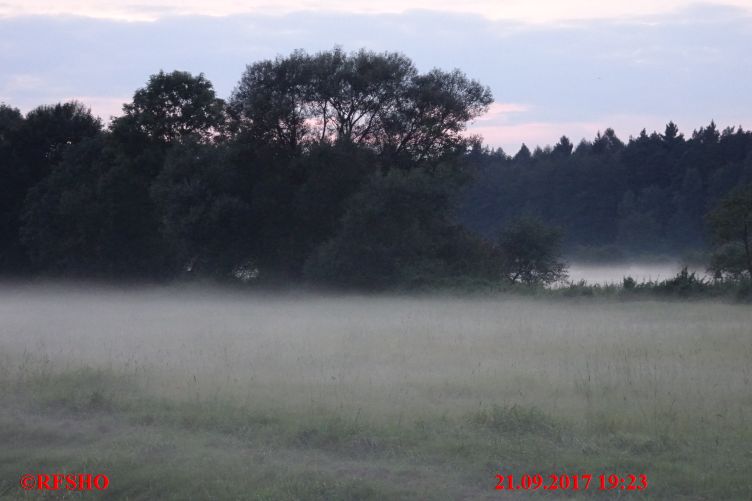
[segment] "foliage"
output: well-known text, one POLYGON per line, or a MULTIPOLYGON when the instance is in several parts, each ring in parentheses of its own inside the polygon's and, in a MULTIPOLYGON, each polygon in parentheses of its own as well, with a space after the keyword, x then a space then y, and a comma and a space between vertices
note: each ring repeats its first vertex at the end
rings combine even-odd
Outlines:
POLYGON ((708 221, 713 231, 718 247, 712 258, 711 268, 717 276, 729 276, 733 278, 738 278, 746 274, 747 278, 752 278, 752 183, 743 187, 739 187, 722 200, 718 207, 708 215, 708 221))
POLYGON ((462 134, 468 122, 486 111, 492 100, 489 89, 470 79, 458 70, 447 72, 435 69, 426 74, 419 74, 410 59, 399 53, 376 53, 364 50, 348 54, 336 48, 312 55, 300 50, 286 57, 258 62, 248 66, 230 100, 230 107, 239 130, 254 141, 274 144, 293 150, 304 144, 343 141, 371 147, 376 151, 389 155, 392 161, 405 157, 417 161, 436 159, 468 143, 462 134))
POLYGON ((146 86, 136 91, 131 102, 123 106, 124 114, 113 122, 113 130, 125 137, 129 134, 141 135, 158 143, 169 144, 182 140, 190 136, 196 136, 207 142, 220 134, 224 119, 223 102, 216 98, 212 83, 201 74, 194 76, 187 72, 175 71, 168 73, 161 71, 151 76, 146 86))
POLYGON ((316 145, 295 161, 294 171, 304 173, 304 180, 298 187, 292 198, 291 206, 296 254, 293 258, 296 267, 300 267, 319 245, 334 237, 339 230, 350 198, 361 190, 371 176, 381 172, 380 162, 370 150, 349 142, 340 142, 330 145, 325 143, 316 145))
POLYGON ((33 185, 47 175, 55 164, 61 160, 67 148, 80 142, 87 138, 94 137, 100 134, 102 130, 101 120, 93 116, 88 108, 75 101, 48 106, 39 106, 29 112, 17 130, 18 135, 14 139, 14 148, 20 157, 29 185, 33 185))
POLYGON ((51 174, 55 165, 61 162, 67 151, 82 141, 100 135, 102 128, 101 121, 92 115, 89 110, 79 103, 74 101, 50 106, 39 106, 23 116, 15 109, 0 104, 0 273, 22 273, 28 271, 29 257, 21 242, 21 216, 25 198, 32 188, 51 174))
POLYGON ((192 141, 172 148, 167 156, 164 167, 152 185, 151 196, 156 206, 162 234, 170 245, 176 271, 190 271, 196 274, 229 277, 237 267, 252 261, 249 242, 253 225, 250 206, 243 200, 239 188, 239 174, 227 158, 228 154, 225 148, 207 146, 192 141))
MULTIPOLYGON (((0 104, 0 273, 159 277, 174 277, 184 274, 287 282, 305 277, 317 283, 368 288, 406 287, 499 290, 519 283, 549 285, 566 278, 561 252, 605 260, 654 253, 673 254, 703 252, 705 208, 714 207, 736 187, 752 181, 752 134, 739 128, 718 130, 713 123, 685 138, 671 122, 662 134, 644 132, 624 143, 611 128, 577 145, 564 136, 552 147, 523 147, 513 156, 483 146, 480 138, 468 135, 467 124, 485 112, 492 101, 489 89, 458 70, 433 69, 422 74, 404 54, 363 50, 349 53, 337 48, 312 54, 302 51, 248 65, 226 106, 204 75, 178 71, 153 74, 108 128, 78 102, 38 107, 24 116, 14 108, 0 104), (533 213, 546 225, 523 218, 533 213)), ((710 265, 724 281, 745 279, 750 273, 749 242, 738 233, 750 197, 724 202, 707 221, 719 244, 710 265)), ((568 288, 569 295, 605 293, 576 283, 568 288)), ((642 284, 625 284, 625 292, 639 294, 642 284)), ((685 290, 681 281, 665 289, 685 290)))
POLYGON ((670 122, 662 133, 644 131, 623 143, 611 129, 589 141, 583 141, 573 149, 570 141, 564 136, 555 147, 532 150, 525 145, 514 155, 486 149, 474 155, 474 181, 468 184, 460 203, 459 216, 464 225, 490 239, 511 219, 527 214, 535 214, 564 231, 563 248, 566 254, 587 254, 585 250, 618 246, 620 254, 632 259, 665 254, 680 255, 705 248, 707 232, 704 215, 734 188, 752 182, 752 132, 738 128, 719 131, 714 123, 699 129, 687 138, 679 133, 676 124, 670 122))
POLYGON ((54 273, 83 275, 158 276, 161 271, 159 241, 148 191, 148 179, 139 174, 131 160, 125 157, 104 137, 89 139, 69 150, 51 174, 29 191, 23 208, 21 239, 35 268, 54 273))
POLYGON ((324 243, 306 264, 306 277, 330 284, 378 289, 403 284, 416 286, 441 279, 455 273, 455 267, 465 259, 464 251, 473 246, 469 237, 450 219, 451 187, 445 178, 418 171, 408 172, 394 170, 385 175, 377 174, 371 177, 366 186, 350 200, 342 220, 340 231, 330 240, 324 243))
POLYGON ((0 272, 14 267, 24 261, 25 255, 18 241, 18 232, 19 228, 18 215, 22 199, 28 188, 28 184, 24 178, 24 173, 19 164, 19 154, 15 150, 14 146, 24 119, 20 111, 0 103, 0 272))
POLYGON ((654 286, 654 290, 660 294, 677 295, 675 296, 686 297, 703 292, 708 288, 708 284, 702 279, 697 277, 695 272, 690 273, 685 265, 676 276, 658 283, 654 286))
POLYGON ((529 285, 541 284, 545 285, 564 280, 566 276, 566 265, 560 261, 560 251, 561 231, 547 226, 539 220, 531 217, 522 217, 511 222, 500 234, 498 238, 498 245, 501 258, 501 270, 503 277, 513 284, 518 283, 529 285))

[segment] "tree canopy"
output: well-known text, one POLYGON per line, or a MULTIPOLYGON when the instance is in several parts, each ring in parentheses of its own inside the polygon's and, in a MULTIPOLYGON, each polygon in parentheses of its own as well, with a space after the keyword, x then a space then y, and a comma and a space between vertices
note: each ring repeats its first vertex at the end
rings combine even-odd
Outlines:
POLYGON ((312 143, 346 141, 371 148, 381 153, 419 161, 439 158, 443 154, 467 144, 462 133, 469 121, 485 112, 492 101, 490 90, 457 70, 449 72, 435 69, 425 74, 419 74, 412 62, 404 55, 397 53, 379 53, 363 50, 349 54, 339 49, 311 54, 299 50, 289 56, 258 62, 248 66, 230 100, 230 106, 239 130, 253 138, 293 149, 312 143))
POLYGON ((566 266, 560 259, 560 244, 562 235, 560 231, 546 225, 540 220, 530 217, 521 217, 510 222, 500 233, 498 239, 498 245, 501 258, 501 273, 511 284, 522 283, 529 285, 546 285, 566 279, 566 266))
POLYGON ((146 87, 137 90, 134 94, 132 102, 123 105, 123 115, 114 120, 113 129, 144 135, 153 141, 168 144, 193 136, 205 140, 209 140, 219 134, 223 125, 224 102, 216 97, 212 83, 201 74, 195 76, 183 71, 174 71, 170 73, 160 72, 150 77, 146 87))
POLYGON ((731 190, 752 181, 752 132, 737 128, 719 131, 713 123, 696 131, 688 139, 679 133, 676 124, 669 122, 662 133, 644 131, 624 142, 610 129, 572 148, 572 141, 564 137, 552 148, 537 149, 533 152, 524 144, 514 156, 486 149, 473 155, 474 180, 466 187, 459 206, 460 219, 469 228, 491 239, 512 219, 526 215, 533 215, 563 230, 562 248, 565 253, 580 259, 634 259, 661 255, 677 257, 704 251, 712 239, 704 216, 731 190))
POLYGON ((712 267, 717 274, 724 275, 730 275, 734 277, 746 274, 748 278, 752 276, 752 184, 737 188, 720 202, 719 206, 708 215, 708 220, 714 234, 717 247, 713 256, 712 267))
POLYGON ((249 278, 260 282, 308 280, 318 284, 366 288, 380 288, 478 281, 546 284, 565 278, 562 254, 624 256, 703 250, 711 231, 717 238, 714 262, 725 276, 749 275, 748 242, 739 236, 749 192, 733 190, 752 182, 752 134, 738 127, 719 130, 713 122, 684 138, 672 121, 662 133, 645 131, 623 142, 611 128, 577 144, 563 135, 553 147, 522 147, 512 156, 488 148, 468 132, 468 124, 487 110, 492 100, 490 89, 456 69, 420 72, 405 54, 362 50, 349 53, 337 48, 312 54, 301 51, 248 65, 227 103, 217 97, 211 82, 202 74, 160 71, 147 79, 108 127, 78 102, 40 106, 25 114, 1 104, 0 112, 0 273, 163 278, 198 276, 222 279, 249 278))

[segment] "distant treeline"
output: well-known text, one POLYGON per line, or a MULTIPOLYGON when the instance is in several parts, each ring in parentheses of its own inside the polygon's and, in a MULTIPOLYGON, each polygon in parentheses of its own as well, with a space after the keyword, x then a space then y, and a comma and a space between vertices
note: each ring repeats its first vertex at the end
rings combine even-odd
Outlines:
POLYGON ((733 189, 752 182, 752 133, 741 128, 727 128, 720 132, 713 122, 685 138, 674 123, 669 123, 662 133, 644 131, 623 143, 610 128, 591 141, 582 141, 576 146, 565 136, 554 146, 531 151, 524 145, 512 158, 500 150, 479 149, 471 154, 471 163, 478 166, 478 176, 465 192, 461 204, 461 220, 469 228, 491 238, 511 219, 523 214, 536 216, 564 230, 564 246, 569 255, 580 258, 618 259, 661 255, 685 256, 707 249, 713 238, 704 217, 733 189))
POLYGON ((305 280, 323 284, 374 288, 508 278, 511 283, 547 283, 566 276, 556 253, 561 237, 569 247, 614 245, 626 252, 700 248, 703 244, 704 215, 728 190, 752 178, 752 134, 738 130, 717 131, 713 124, 685 140, 671 123, 663 134, 644 134, 625 145, 610 131, 574 148, 565 137, 554 147, 531 152, 525 147, 513 158, 483 147, 479 139, 466 135, 466 124, 486 111, 492 100, 490 90, 457 70, 420 73, 406 56, 394 53, 346 52, 336 49, 311 55, 303 51, 249 65, 228 101, 219 100, 207 78, 179 71, 154 74, 107 127, 78 102, 37 107, 24 116, 15 108, 0 104, 0 274, 167 279, 185 275, 260 281, 305 280), (501 227, 509 230, 497 239, 501 227))

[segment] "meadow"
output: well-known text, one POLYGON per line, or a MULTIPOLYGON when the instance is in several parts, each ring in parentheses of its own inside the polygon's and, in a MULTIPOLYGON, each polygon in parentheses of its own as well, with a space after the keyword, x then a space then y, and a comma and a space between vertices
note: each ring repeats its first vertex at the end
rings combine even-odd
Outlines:
POLYGON ((109 489, 80 496, 128 499, 494 499, 523 498, 752 499, 752 307, 709 300, 670 301, 498 296, 472 297, 441 295, 335 295, 303 293, 265 293, 206 287, 114 287, 38 284, 0 287, 0 499, 34 498, 40 493, 21 491, 18 481, 24 473, 88 472, 108 475, 109 489), (512 492, 495 490, 496 474, 646 474, 650 486, 641 492, 603 491, 512 492))

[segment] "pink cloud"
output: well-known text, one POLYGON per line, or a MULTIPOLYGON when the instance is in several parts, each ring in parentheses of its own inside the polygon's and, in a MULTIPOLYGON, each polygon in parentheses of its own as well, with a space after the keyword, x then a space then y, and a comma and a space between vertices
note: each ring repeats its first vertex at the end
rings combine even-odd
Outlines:
POLYGON ((476 120, 476 122, 482 122, 505 121, 508 119, 511 114, 523 113, 531 109, 528 105, 517 103, 501 103, 493 102, 490 106, 487 112, 476 120))
POLYGON ((132 101, 130 97, 89 96, 74 96, 61 99, 61 101, 68 101, 75 100, 91 108, 92 113, 100 117, 106 122, 111 118, 122 114, 122 107, 124 103, 132 101))

